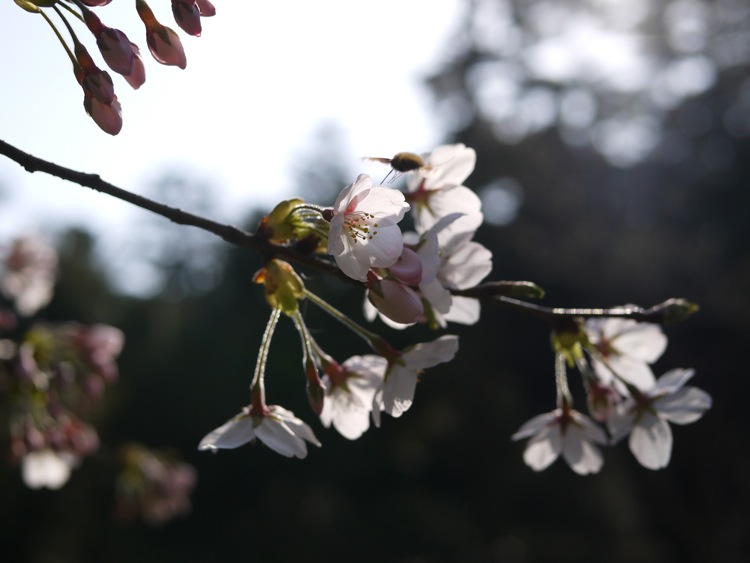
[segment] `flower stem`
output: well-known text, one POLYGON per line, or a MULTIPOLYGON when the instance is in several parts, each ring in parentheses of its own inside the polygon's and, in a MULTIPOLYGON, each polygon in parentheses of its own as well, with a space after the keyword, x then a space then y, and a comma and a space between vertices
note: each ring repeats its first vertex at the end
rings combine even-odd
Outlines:
POLYGON ((557 388, 557 404, 559 408, 564 408, 572 406, 573 400, 569 388, 567 374, 567 363, 565 355, 557 353, 555 360, 556 388, 557 388))
POLYGON ((264 377, 268 353, 270 345, 280 314, 280 308, 273 309, 264 332, 257 360, 253 379, 250 387, 254 410, 259 409, 259 414, 265 406, 264 377))
POLYGON ((390 360, 397 353, 383 338, 376 334, 369 331, 354 321, 321 298, 306 289, 305 292, 306 297, 359 336, 365 340, 374 351, 390 360))
MULTIPOLYGON (((43 10, 38 11, 47 22, 50 26, 68 55, 74 67, 78 67, 79 63, 73 53, 68 46, 65 41, 61 34, 55 25, 43 10)), ((69 30, 71 29, 67 21, 60 13, 59 10, 56 10, 63 20, 69 30)))

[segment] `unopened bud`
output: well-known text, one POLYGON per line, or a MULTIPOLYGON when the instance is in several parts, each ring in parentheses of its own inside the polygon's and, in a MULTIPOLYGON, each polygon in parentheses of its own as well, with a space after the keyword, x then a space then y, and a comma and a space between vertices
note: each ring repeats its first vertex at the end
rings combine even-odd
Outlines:
POLYGON ((286 316, 292 316, 298 311, 298 301, 305 298, 305 285, 290 264, 282 260, 274 259, 268 262, 261 271, 256 274, 255 279, 256 283, 264 283, 266 300, 272 308, 279 308, 286 316))
POLYGON ((695 313, 699 310, 699 306, 684 299, 673 298, 646 311, 648 322, 652 322, 664 324, 682 320, 695 313))
POLYGON ((269 238, 273 241, 287 241, 296 238, 295 229, 295 225, 292 219, 293 215, 292 213, 296 207, 304 203, 304 200, 297 198, 285 200, 276 205, 269 215, 265 218, 263 226, 271 232, 269 238))
POLYGON ((368 299, 378 310, 381 314, 398 323, 409 324, 417 322, 422 316, 425 311, 420 297, 413 289, 394 280, 384 279, 373 284, 368 282, 368 299))

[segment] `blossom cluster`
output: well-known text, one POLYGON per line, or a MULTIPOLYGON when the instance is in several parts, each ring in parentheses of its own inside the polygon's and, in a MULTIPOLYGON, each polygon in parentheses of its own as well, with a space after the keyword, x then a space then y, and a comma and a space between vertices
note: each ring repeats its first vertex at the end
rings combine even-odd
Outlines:
MULTIPOLYGON (((96 42, 99 51, 106 65, 114 72, 121 75, 132 88, 137 89, 145 82, 145 68, 138 46, 121 30, 105 25, 92 9, 109 4, 112 0, 83 0, 73 3, 56 0, 16 0, 16 4, 28 12, 41 15, 53 29, 66 51, 72 63, 75 77, 83 90, 85 111, 103 131, 112 135, 118 134, 123 126, 121 106, 115 93, 112 79, 108 72, 99 68, 66 17, 65 13, 84 23, 96 42), (53 10, 67 29, 72 44, 72 50, 45 11, 53 10)), ((184 69, 186 65, 186 56, 179 36, 170 28, 160 23, 145 0, 136 0, 136 10, 145 28, 146 42, 153 57, 159 63, 184 69)), ((171 5, 174 18, 178 26, 189 35, 200 36, 202 29, 201 18, 215 15, 215 9, 209 0, 172 0, 171 5)))
MULTIPOLYGON (((341 191, 330 209, 308 204, 299 198, 280 203, 264 220, 259 231, 277 244, 305 242, 317 252, 331 255, 342 274, 361 283, 365 293, 365 315, 370 321, 379 315, 388 325, 399 328, 418 323, 444 329, 449 321, 472 325, 479 320, 478 301, 452 295, 451 290, 472 287, 488 275, 492 267, 491 252, 472 239, 483 218, 480 199, 462 183, 472 173, 476 159, 475 151, 461 144, 443 146, 424 156, 401 152, 392 159, 381 159, 408 176, 406 192, 386 185, 374 185, 372 178, 363 173, 341 191), (398 225, 411 209, 415 232, 403 233, 398 225)), ((426 369, 452 360, 458 350, 458 337, 450 334, 397 351, 385 340, 343 315, 307 289, 288 263, 270 259, 255 279, 265 287, 269 304, 293 319, 302 341, 308 400, 324 426, 332 426, 348 439, 356 439, 370 427, 370 420, 379 427, 382 413, 399 418, 412 404, 419 375, 426 369), (313 300, 368 343, 374 354, 355 355, 340 363, 324 351, 310 334, 296 304, 305 297, 313 300)), ((306 457, 308 443, 321 445, 308 425, 281 406, 266 406, 262 385, 266 361, 261 351, 251 392, 251 402, 241 412, 205 437, 198 447, 203 450, 236 447, 256 439, 286 456, 306 457)))
POLYGON ((615 444, 628 437, 629 449, 642 466, 654 470, 666 467, 671 457, 673 438, 669 423, 684 425, 698 420, 711 406, 711 397, 705 391, 684 384, 694 375, 693 369, 672 369, 656 379, 650 366, 663 354, 668 340, 658 325, 628 319, 610 318, 589 318, 576 333, 560 333, 554 339, 557 350, 558 405, 555 410, 532 418, 511 437, 515 440, 529 438, 524 454, 524 460, 533 470, 544 470, 561 455, 576 474, 598 473, 604 462, 599 446, 615 444), (567 387, 567 365, 576 365, 582 375, 590 417, 573 409, 571 395, 567 387), (605 424, 609 436, 597 423, 605 424))
MULTIPOLYGON (((463 184, 475 167, 476 151, 461 144, 443 145, 428 154, 398 153, 392 158, 370 159, 391 165, 393 177, 406 175, 405 190, 375 183, 364 173, 340 192, 332 207, 321 207, 296 198, 282 202, 261 222, 258 234, 274 244, 332 257, 339 272, 361 286, 365 294, 364 315, 371 322, 378 316, 393 329, 423 323, 433 329, 446 329, 448 321, 472 326, 480 318, 480 301, 475 291, 492 269, 492 253, 472 238, 483 220, 480 198, 463 184), (401 232, 400 224, 410 211, 414 232, 401 232)), ((332 426, 349 440, 359 438, 373 423, 379 427, 383 412, 398 418, 412 405, 419 374, 426 368, 451 361, 458 350, 458 337, 450 334, 400 351, 308 290, 290 264, 271 257, 256 276, 256 282, 264 284, 267 300, 274 311, 264 337, 251 388, 250 403, 238 414, 203 438, 199 450, 234 448, 257 439, 284 456, 306 457, 308 444, 321 445, 309 425, 281 406, 265 404, 264 383, 268 347, 280 313, 292 318, 303 344, 303 369, 310 405, 325 427, 332 426), (364 340, 374 353, 353 356, 340 363, 323 350, 311 335, 297 305, 303 299, 311 300, 364 340)), ((650 366, 664 351, 667 341, 659 325, 624 318, 568 315, 563 325, 553 322, 553 345, 556 356, 557 409, 533 418, 512 435, 514 440, 530 437, 523 459, 535 470, 544 469, 561 455, 580 474, 597 472, 603 464, 600 446, 629 437, 630 448, 641 464, 654 470, 668 465, 673 440, 668 422, 683 424, 697 420, 712 403, 707 393, 685 385, 693 370, 672 370, 656 381, 650 366), (581 373, 591 418, 573 409, 573 397, 568 387, 567 370, 576 366, 581 373)), ((672 303, 671 313, 686 314, 691 310, 687 303, 672 303)), ((501 282, 527 288, 525 282, 501 282)))

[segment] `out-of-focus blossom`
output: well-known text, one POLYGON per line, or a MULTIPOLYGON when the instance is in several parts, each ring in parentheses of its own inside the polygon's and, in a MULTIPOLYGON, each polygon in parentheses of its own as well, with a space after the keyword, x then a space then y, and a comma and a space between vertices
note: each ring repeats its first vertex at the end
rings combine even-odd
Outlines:
POLYGON ((277 405, 266 406, 266 412, 259 414, 252 412, 250 408, 246 408, 239 414, 220 427, 212 431, 201 440, 198 449, 203 450, 233 449, 252 441, 256 438, 278 453, 287 457, 305 458, 307 454, 306 441, 320 447, 321 445, 308 425, 298 418, 291 412, 277 405))
POLYGON ((122 331, 109 325, 101 324, 96 324, 91 326, 73 325, 73 341, 80 351, 82 358, 95 374, 99 375, 104 381, 111 383, 117 379, 118 371, 115 360, 122 350, 124 343, 124 335, 122 331))
POLYGON ((383 384, 376 393, 373 399, 372 415, 376 426, 380 426, 380 412, 384 411, 394 417, 400 417, 412 404, 418 378, 423 370, 452 360, 458 350, 458 336, 452 335, 445 335, 431 342, 417 344, 406 349, 395 359, 389 363, 383 384))
POLYGON ((341 435, 351 440, 359 438, 369 427, 370 414, 375 393, 382 383, 387 366, 387 359, 376 355, 352 356, 335 370, 328 369, 324 378, 326 389, 323 409, 320 415, 321 421, 326 428, 333 425, 341 435))
POLYGON ((608 420, 608 425, 612 438, 612 442, 616 443, 629 434, 629 448, 640 464, 647 468, 656 470, 667 466, 671 457, 673 437, 669 422, 682 425, 697 421, 711 407, 712 401, 709 394, 697 388, 683 385, 695 374, 693 369, 673 369, 660 377, 651 389, 644 392, 635 390, 631 396, 618 405, 615 411, 608 420))
POLYGON ((594 422, 584 415, 570 408, 559 408, 551 412, 539 415, 526 422, 512 437, 513 441, 531 437, 524 452, 524 462, 535 471, 544 470, 556 460, 561 454, 570 467, 577 473, 582 475, 599 472, 604 460, 597 445, 607 444, 606 434, 594 422))
POLYGON ((339 194, 333 207, 328 242, 328 253, 333 255, 339 268, 348 276, 357 280, 366 281, 369 268, 386 268, 395 263, 402 254, 403 240, 401 232, 397 224, 403 217, 409 207, 400 191, 380 186, 373 186, 369 176, 362 174, 339 194))
POLYGON ((600 356, 592 355, 592 364, 597 375, 604 384, 614 383, 623 395, 627 392, 623 383, 613 376, 613 372, 629 383, 643 390, 652 388, 655 382, 655 378, 649 365, 655 362, 663 353, 667 344, 667 338, 659 325, 648 323, 640 323, 630 319, 612 318, 594 318, 586 321, 585 328, 589 340, 600 356))
POLYGON ((22 478, 28 488, 37 489, 45 487, 51 489, 59 489, 69 480, 72 468, 76 465, 77 461, 75 457, 67 452, 58 452, 46 448, 30 452, 22 458, 22 478))
POLYGON ((136 0, 136 8, 141 19, 145 25, 147 42, 154 59, 163 64, 172 66, 176 66, 182 69, 186 69, 186 56, 181 42, 177 34, 169 28, 163 25, 158 21, 148 5, 144 0, 136 0))
POLYGON ((174 518, 188 514, 191 508, 190 496, 197 480, 195 469, 190 465, 180 461, 169 454, 137 445, 132 444, 122 447, 120 454, 123 466, 117 477, 117 502, 116 513, 122 520, 132 520, 139 517, 152 526, 161 525, 174 518))
POLYGON ((4 272, 0 284, 3 294, 15 302, 16 309, 21 315, 28 316, 33 314, 48 303, 52 296, 57 270, 57 254, 53 247, 41 238, 29 236, 20 238, 15 240, 4 260, 4 272))

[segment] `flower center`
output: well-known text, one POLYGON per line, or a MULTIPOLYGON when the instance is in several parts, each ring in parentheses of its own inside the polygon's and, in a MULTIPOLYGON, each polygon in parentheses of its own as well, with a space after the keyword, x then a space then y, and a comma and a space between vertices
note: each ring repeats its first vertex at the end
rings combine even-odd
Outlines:
POLYGON ((344 228, 351 239, 355 244, 359 241, 371 240, 378 232, 377 230, 378 224, 373 221, 375 215, 362 211, 347 212, 344 224, 344 228))

